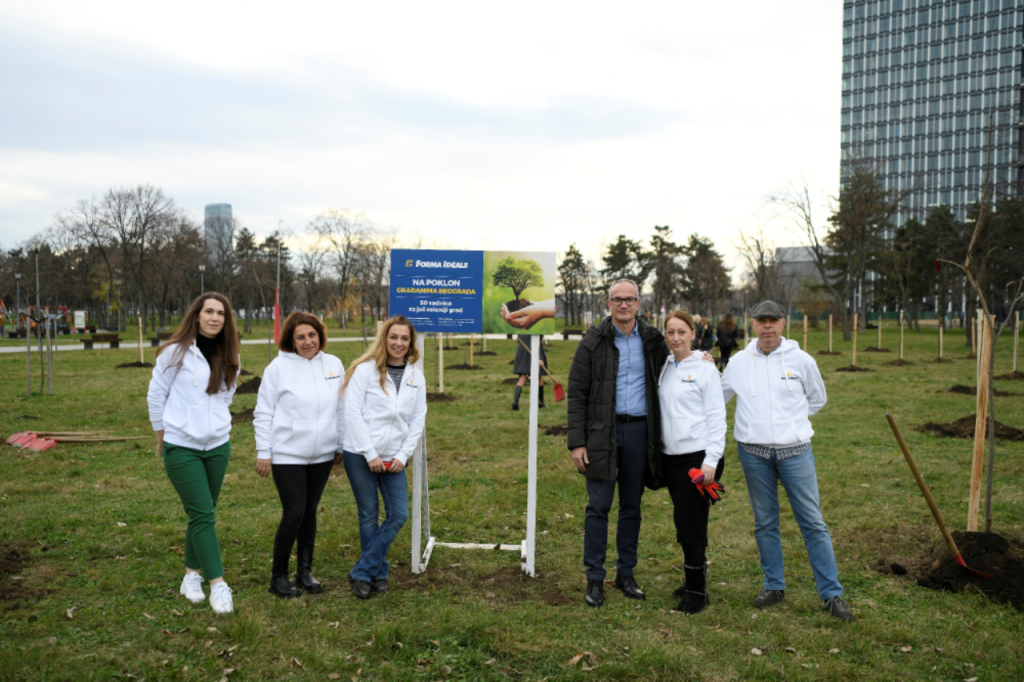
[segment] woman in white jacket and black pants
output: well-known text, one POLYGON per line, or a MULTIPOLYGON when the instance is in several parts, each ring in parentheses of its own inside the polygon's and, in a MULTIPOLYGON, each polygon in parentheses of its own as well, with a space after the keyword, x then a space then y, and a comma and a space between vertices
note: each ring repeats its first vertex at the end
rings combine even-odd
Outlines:
POLYGON ((415 365, 419 355, 416 345, 416 330, 406 317, 398 316, 386 321, 370 349, 350 366, 346 374, 343 397, 345 405, 344 464, 358 508, 361 555, 349 573, 354 595, 362 599, 387 591, 389 566, 386 557, 391 544, 408 517, 408 496, 405 469, 424 431, 427 410, 425 378, 415 365), (383 523, 378 523, 378 489, 384 501, 385 517, 383 523))
POLYGON ((695 335, 695 324, 689 312, 678 309, 668 317, 665 324, 665 335, 674 355, 668 358, 659 378, 658 394, 660 406, 663 449, 662 462, 663 478, 672 498, 677 539, 684 551, 684 585, 675 591, 675 595, 682 598, 676 610, 691 614, 699 613, 710 602, 706 585, 707 562, 705 554, 708 538, 709 502, 694 483, 689 472, 699 468, 702 483, 716 481, 721 477, 724 463, 723 455, 726 429, 726 412, 720 377, 714 363, 705 361, 703 352, 691 350, 695 335))
POLYGON ((224 579, 214 512, 230 457, 231 404, 240 367, 239 342, 230 303, 223 295, 211 292, 196 298, 186 312, 178 329, 158 351, 147 398, 151 423, 158 439, 158 452, 189 519, 185 539, 185 574, 180 589, 180 593, 195 604, 206 599, 201 586, 203 573, 211 585, 210 604, 217 614, 233 612, 232 593, 224 579))
POLYGON ((327 344, 326 329, 318 318, 305 312, 294 312, 287 318, 279 336, 279 354, 264 371, 253 419, 257 449, 257 473, 264 478, 272 474, 282 505, 282 517, 274 539, 270 592, 281 597, 298 597, 302 592, 288 579, 291 549, 297 543, 297 584, 310 593, 322 593, 322 586, 311 574, 319 503, 336 459, 340 459, 344 421, 341 385, 344 379, 344 368, 339 358, 322 352, 327 344))

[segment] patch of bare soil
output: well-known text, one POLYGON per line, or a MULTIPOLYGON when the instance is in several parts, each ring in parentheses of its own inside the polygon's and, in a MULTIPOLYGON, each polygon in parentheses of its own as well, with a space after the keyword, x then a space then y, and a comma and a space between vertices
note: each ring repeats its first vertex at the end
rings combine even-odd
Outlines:
POLYGON ((579 600, 563 592, 552 578, 539 573, 535 578, 528 577, 520 568, 508 566, 490 574, 478 574, 474 571, 457 566, 442 567, 432 562, 424 574, 412 575, 407 567, 391 569, 389 581, 399 589, 412 591, 434 589, 440 587, 463 591, 478 596, 495 605, 531 601, 541 601, 550 606, 576 605, 579 600))
POLYGON ((555 425, 551 426, 545 428, 545 433, 550 436, 556 436, 567 435, 568 431, 567 424, 563 424, 559 425, 555 425))
POLYGON ((30 562, 31 558, 30 549, 36 545, 28 540, 20 540, 7 543, 0 543, 0 603, 8 609, 15 609, 20 607, 20 602, 40 596, 44 592, 32 588, 27 582, 22 574, 24 570, 30 562))
POLYGON ((116 368, 151 368, 154 366, 150 363, 146 362, 140 362, 136 361, 136 362, 123 363, 116 366, 116 368))
POLYGON ((1016 371, 993 377, 999 380, 1024 380, 1024 372, 1016 371))
POLYGON ((863 350, 865 352, 880 353, 888 353, 892 351, 888 348, 869 347, 863 350))
POLYGON ((493 356, 497 355, 497 353, 493 351, 480 351, 482 352, 477 352, 476 355, 481 356, 493 356))
POLYGON ((21 415, 20 414, 19 419, 26 420, 37 420, 41 418, 37 415, 21 415))
POLYGON ((427 403, 446 403, 453 402, 458 399, 451 394, 443 393, 431 393, 427 392, 427 403))
POLYGON ((951 363, 955 361, 947 358, 942 358, 937 357, 931 362, 933 363, 938 364, 947 363, 951 363))
POLYGON ((257 376, 255 378, 243 383, 243 384, 236 389, 236 394, 257 394, 261 384, 261 377, 257 376))
POLYGON ((877 560, 873 566, 881 574, 905 576, 925 588, 951 592, 976 591, 997 602, 1009 603, 1019 610, 1024 611, 1024 544, 993 533, 952 531, 953 538, 967 566, 994 576, 990 579, 976 576, 957 564, 943 540, 937 541, 930 551, 919 557, 884 557, 877 560))
POLYGON ((825 350, 820 350, 822 351, 818 351, 817 355, 822 356, 836 356, 841 354, 840 352, 836 351, 832 351, 832 352, 825 350))
POLYGON ((232 423, 252 423, 254 416, 254 408, 250 408, 236 413, 231 413, 232 423))
POLYGON ((451 345, 449 346, 445 346, 444 345, 443 350, 448 351, 456 351, 461 349, 461 347, 459 346, 451 345))
MULTIPOLYGON (((946 393, 944 392, 966 395, 977 395, 977 386, 958 385, 954 385, 946 389, 935 392, 940 393, 946 393)), ((1018 397, 1023 394, 998 390, 994 390, 993 395, 997 397, 1018 397)))
POLYGON ((977 359, 977 355, 975 353, 971 353, 969 354, 961 357, 964 359, 977 359))
POLYGON ((850 365, 851 366, 841 367, 836 369, 836 371, 841 372, 870 372, 874 370, 860 366, 850 365))
POLYGON ((509 313, 515 312, 525 307, 529 306, 533 304, 533 302, 527 299, 523 298, 518 300, 514 299, 510 301, 507 301, 505 305, 509 313))
MULTIPOLYGON (((925 432, 931 431, 942 437, 973 438, 975 433, 975 425, 976 415, 972 414, 947 424, 941 424, 930 422, 914 427, 914 431, 925 432)), ((1024 430, 1008 426, 996 421, 995 426, 995 434, 997 438, 1005 440, 1016 441, 1024 441, 1024 430)))
POLYGON ((903 359, 899 359, 882 364, 886 366, 907 366, 915 364, 903 359))
POLYGON ((464 363, 446 366, 445 370, 483 370, 484 368, 479 365, 471 365, 464 363))

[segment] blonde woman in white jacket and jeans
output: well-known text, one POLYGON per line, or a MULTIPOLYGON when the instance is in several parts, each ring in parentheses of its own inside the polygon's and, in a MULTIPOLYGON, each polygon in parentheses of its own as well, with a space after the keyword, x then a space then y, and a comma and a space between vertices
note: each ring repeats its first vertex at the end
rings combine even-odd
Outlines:
POLYGON ((767 608, 785 598, 784 566, 780 529, 778 485, 781 481, 804 540, 819 596, 830 614, 847 622, 855 619, 849 606, 843 599, 831 537, 822 515, 811 439, 814 434, 810 418, 820 411, 827 401, 825 386, 815 361, 794 342, 781 336, 787 311, 774 301, 763 301, 750 310, 755 338, 728 363, 722 378, 725 400, 737 397, 734 434, 755 521, 755 538, 764 575, 763 589, 752 602, 759 608, 767 608))
POLYGON ((391 544, 408 517, 408 496, 405 469, 424 430, 427 411, 425 378, 415 365, 419 355, 416 345, 416 330, 404 316, 395 316, 384 323, 373 345, 351 365, 346 373, 343 397, 345 405, 344 464, 358 508, 361 555, 349 573, 353 594, 361 600, 388 590, 389 565, 386 556, 391 544), (386 519, 378 524, 379 505, 378 490, 384 501, 386 519))
POLYGON ((668 316, 665 325, 665 337, 673 353, 667 360, 659 375, 658 391, 661 419, 663 481, 672 498, 677 541, 683 548, 685 582, 673 595, 682 598, 676 609, 689 614, 700 613, 710 601, 706 585, 709 505, 688 474, 691 469, 699 469, 707 483, 719 479, 723 470, 726 415, 720 377, 714 364, 706 361, 703 352, 691 350, 695 335, 695 322, 688 311, 678 310, 668 316))
POLYGON ((231 613, 233 609, 232 591, 225 581, 214 512, 230 457, 231 404, 240 367, 239 342, 230 303, 223 295, 211 292, 196 298, 186 312, 178 329, 158 351, 147 398, 151 423, 158 440, 158 454, 189 518, 185 539, 185 574, 179 592, 195 604, 206 599, 201 587, 204 575, 211 585, 210 605, 217 614, 231 613))
POLYGON ((344 418, 341 397, 344 368, 339 358, 324 353, 327 344, 326 329, 316 316, 296 311, 286 319, 279 337, 279 354, 264 371, 253 419, 257 450, 256 472, 264 478, 272 474, 282 505, 282 516, 274 540, 270 592, 280 597, 298 597, 302 592, 288 579, 291 550, 297 544, 297 566, 296 583, 311 594, 323 592, 322 586, 311 574, 317 526, 317 510, 334 463, 341 459, 344 418))

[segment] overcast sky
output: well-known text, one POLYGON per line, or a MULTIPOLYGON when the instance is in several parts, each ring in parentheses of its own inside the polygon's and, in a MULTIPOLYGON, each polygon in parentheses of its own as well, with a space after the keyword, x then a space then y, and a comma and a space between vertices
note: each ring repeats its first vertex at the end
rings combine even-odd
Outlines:
MULTIPOLYGON (((10 249, 52 223, 54 214, 114 185, 155 184, 200 219, 206 203, 228 203, 249 228, 264 236, 279 225, 299 234, 314 215, 330 207, 360 211, 379 224, 395 228, 404 240, 449 247, 564 251, 573 241, 591 257, 619 234, 646 240, 655 225, 669 225, 680 242, 693 231, 710 237, 728 253, 740 229, 766 223, 765 196, 804 176, 822 201, 838 187, 842 26, 842 3, 819 0, 715 2, 297 2, 0 0, 0 245, 10 249)), ((781 243, 794 241, 779 228, 770 226, 781 243)))

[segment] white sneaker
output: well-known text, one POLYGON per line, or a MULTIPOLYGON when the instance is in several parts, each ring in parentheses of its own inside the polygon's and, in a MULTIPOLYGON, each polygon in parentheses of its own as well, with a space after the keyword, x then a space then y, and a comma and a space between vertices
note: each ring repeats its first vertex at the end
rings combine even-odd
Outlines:
POLYGON ((232 590, 224 581, 211 585, 210 600, 211 607, 216 614, 227 614, 233 612, 233 607, 232 590))
POLYGON ((193 603, 200 603, 206 599, 202 589, 201 584, 204 580, 198 572, 186 572, 180 587, 180 593, 193 603))

